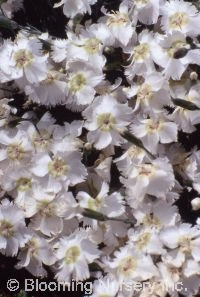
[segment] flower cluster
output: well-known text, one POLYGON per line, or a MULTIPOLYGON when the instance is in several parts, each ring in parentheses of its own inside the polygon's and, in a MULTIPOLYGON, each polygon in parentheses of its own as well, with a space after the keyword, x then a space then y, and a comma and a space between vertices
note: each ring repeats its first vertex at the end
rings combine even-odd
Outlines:
POLYGON ((200 289, 200 218, 193 223, 184 221, 177 205, 184 191, 196 193, 190 205, 194 213, 200 209, 200 148, 194 145, 188 149, 181 140, 181 135, 188 139, 200 126, 200 82, 199 78, 200 52, 200 14, 198 4, 180 0, 122 0, 115 11, 107 9, 103 0, 98 19, 92 19, 98 0, 63 0, 53 6, 62 8, 66 19, 66 38, 61 39, 28 26, 24 27, 17 24, 12 18, 16 11, 23 8, 23 1, 8 0, 1 3, 2 19, 7 26, 18 30, 14 38, 2 40, 0 46, 0 237, 0 253, 17 258, 16 269, 25 268, 36 277, 47 277, 47 265, 57 281, 84 281, 94 276, 92 297, 125 297, 176 296, 180 293, 185 296, 197 296, 200 289), (149 286, 139 290, 129 288, 135 282, 148 282, 149 286), (53 111, 57 106, 64 114, 53 115, 53 111), (177 282, 182 283, 181 292, 174 289, 177 282), (22 103, 16 100, 21 95, 22 103))

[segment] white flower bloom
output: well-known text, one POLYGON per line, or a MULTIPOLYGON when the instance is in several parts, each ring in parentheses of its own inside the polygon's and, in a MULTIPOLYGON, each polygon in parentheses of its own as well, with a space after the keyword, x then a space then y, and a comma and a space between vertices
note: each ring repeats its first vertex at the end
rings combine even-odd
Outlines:
POLYGON ((157 41, 154 45, 154 50, 152 54, 154 61, 159 65, 164 68, 162 72, 166 78, 171 78, 175 80, 180 79, 183 73, 186 69, 188 65, 193 63, 197 63, 200 57, 199 50, 196 49, 190 50, 186 53, 184 57, 178 59, 173 56, 180 50, 188 50, 189 46, 186 41, 186 37, 184 33, 176 31, 172 33, 165 36, 157 34, 155 40, 157 41))
POLYGON ((0 249, 2 253, 7 255, 8 256, 13 256, 17 254, 20 247, 23 247, 27 241, 29 237, 25 223, 25 218, 23 213, 17 206, 12 203, 7 199, 3 199, 1 202, 0 209, 0 249))
POLYGON ((0 133, 0 142, 1 146, 0 153, 0 158, 1 168, 4 168, 4 170, 7 170, 12 167, 14 169, 26 167, 30 163, 32 155, 33 149, 32 145, 30 144, 28 140, 25 132, 19 128, 20 129, 1 130, 0 133))
POLYGON ((128 47, 126 51, 125 52, 130 54, 130 57, 132 61, 130 65, 126 67, 125 73, 128 79, 132 80, 135 75, 141 75, 148 74, 152 73, 156 71, 153 61, 152 54, 153 51, 155 51, 154 44, 155 43, 153 34, 147 30, 143 30, 138 36, 138 45, 134 44, 128 47))
POLYGON ((167 143, 176 142, 177 140, 177 131, 178 133, 177 125, 173 122, 168 121, 166 115, 161 113, 157 113, 150 117, 151 118, 143 119, 137 118, 134 123, 134 124, 131 125, 130 130, 137 138, 141 139, 145 148, 146 148, 153 153, 157 153, 158 149, 158 143, 167 143))
POLYGON ((57 281, 71 281, 71 276, 75 281, 88 279, 90 275, 89 272, 88 264, 92 263, 96 258, 98 258, 101 253, 93 243, 88 239, 87 233, 84 229, 80 229, 70 235, 71 236, 61 238, 58 243, 58 247, 56 253, 57 257, 59 261, 59 269, 56 275, 57 281))
POLYGON ((87 175, 86 170, 84 166, 81 162, 81 154, 77 151, 73 152, 58 153, 51 158, 48 154, 43 153, 39 154, 34 157, 33 160, 35 163, 30 170, 34 174, 39 177, 44 177, 48 182, 49 185, 54 184, 58 186, 63 186, 67 187, 69 185, 74 185, 83 181, 87 175))
POLYGON ((95 68, 89 65, 84 62, 78 61, 79 62, 70 63, 69 67, 70 67, 67 80, 67 85, 68 91, 67 89, 68 94, 66 102, 66 106, 71 109, 74 110, 81 110, 85 107, 92 103, 93 100, 96 93, 95 88, 97 85, 101 83, 104 77, 102 73, 100 72, 98 68, 95 68))
POLYGON ((158 21, 159 13, 159 9, 162 4, 163 6, 163 1, 157 0, 128 0, 130 3, 131 8, 134 4, 134 11, 137 16, 138 19, 141 23, 149 25, 154 24, 158 21))
POLYGON ((160 238, 164 245, 171 249, 179 248, 180 253, 184 254, 187 258, 187 256, 192 256, 195 261, 200 261, 200 230, 195 226, 193 227, 189 224, 183 223, 178 226, 168 227, 164 229, 160 232, 160 238))
POLYGON ((54 120, 48 112, 47 111, 37 123, 36 125, 33 125, 31 121, 22 121, 18 126, 20 129, 27 133, 26 137, 27 137, 34 148, 35 152, 46 152, 50 150, 52 142, 53 142, 53 132, 56 126, 55 125, 55 118, 54 120))
POLYGON ((77 198, 78 199, 80 207, 89 209, 100 212, 110 217, 114 217, 122 215, 124 213, 123 198, 120 193, 114 192, 110 195, 108 195, 109 187, 107 183, 103 182, 100 191, 97 195, 96 197, 92 197, 87 193, 82 191, 78 192, 76 199, 77 198))
POLYGON ((165 201, 159 200, 158 201, 152 202, 144 202, 135 210, 133 210, 133 214, 137 221, 137 225, 141 225, 141 224, 146 228, 151 228, 158 231, 165 227, 169 226, 173 226, 180 220, 180 216, 179 216, 177 207, 165 201))
POLYGON ((65 192, 65 195, 61 195, 53 193, 44 192, 40 187, 33 192, 32 196, 27 197, 24 199, 18 202, 24 209, 26 217, 32 217, 31 222, 28 226, 35 230, 39 231, 48 236, 55 235, 62 232, 63 226, 63 218, 69 219, 75 215, 77 204, 70 192, 65 192))
POLYGON ((171 190, 174 185, 175 181, 174 180, 174 176, 172 167, 167 158, 159 158, 151 162, 153 163, 140 164, 136 165, 129 173, 128 177, 126 179, 121 177, 121 181, 126 187, 127 194, 127 198, 126 198, 131 206, 138 205, 144 198, 145 194, 153 195, 159 198, 165 199, 166 194, 171 190))
POLYGON ((106 59, 103 54, 103 50, 106 46, 110 44, 112 39, 113 39, 111 33, 108 28, 103 24, 93 24, 89 26, 84 30, 81 30, 79 35, 68 32, 68 36, 67 57, 67 61, 74 60, 80 60, 87 61, 87 63, 100 70, 103 68, 106 62, 106 59))
POLYGON ((28 85, 26 84, 25 88, 25 92, 28 96, 31 101, 42 104, 42 105, 53 106, 60 104, 62 104, 66 101, 67 85, 66 81, 66 76, 63 74, 59 72, 52 69, 47 70, 47 76, 45 80, 40 81, 40 83, 35 85, 28 85))
POLYGON ((163 249, 163 245, 156 231, 150 227, 146 227, 138 230, 130 229, 128 231, 128 235, 130 243, 129 244, 134 246, 138 252, 143 252, 149 254, 153 254, 157 255, 162 254, 166 251, 163 249))
POLYGON ((123 90, 129 99, 137 95, 136 100, 134 111, 139 111, 137 110, 143 109, 144 112, 155 111, 160 111, 163 107, 164 105, 168 105, 170 102, 168 83, 164 78, 159 72, 155 72, 153 73, 149 73, 146 77, 146 74, 144 74, 144 81, 142 78, 142 82, 141 82, 137 84, 131 84, 131 87, 125 88, 123 90))
POLYGON ((114 162, 117 166, 119 170, 124 176, 128 176, 130 169, 131 168, 136 166, 134 165, 140 164, 146 161, 147 161, 146 152, 141 148, 135 145, 125 144, 126 148, 127 148, 123 154, 118 158, 115 159, 114 162))
POLYGON ((47 276, 47 272, 43 266, 43 264, 50 266, 54 264, 57 259, 50 245, 46 240, 46 239, 41 236, 37 235, 36 233, 30 232, 30 237, 31 237, 25 245, 20 251, 18 257, 19 261, 15 267, 18 269, 25 267, 29 272, 35 276, 43 277, 47 276))
POLYGON ((199 28, 200 22, 200 17, 198 13, 198 11, 195 6, 193 6, 190 2, 186 2, 182 0, 170 0, 168 3, 168 1, 162 6, 161 11, 162 18, 161 19, 161 25, 163 30, 168 33, 174 33, 175 31, 179 31, 187 35, 194 36, 198 35, 199 33, 198 26, 199 28))
POLYGON ((110 13, 106 13, 107 17, 106 24, 115 38, 116 38, 116 40, 124 46, 126 46, 130 40, 133 35, 135 30, 131 23, 131 21, 128 14, 128 7, 122 3, 119 7, 119 10, 116 12, 110 13))
POLYGON ((97 0, 61 0, 61 2, 54 4, 54 7, 58 7, 64 4, 63 8, 63 12, 66 16, 70 18, 74 18, 78 13, 83 14, 87 13, 91 14, 91 9, 90 5, 96 4, 97 0))
POLYGON ((25 78, 31 83, 37 83, 42 80, 46 79, 46 68, 47 56, 41 54, 42 46, 37 39, 28 39, 23 36, 19 36, 16 42, 12 44, 8 43, 4 44, 0 52, 0 57, 5 58, 9 56, 9 60, 5 63, 6 60, 3 61, 5 65, 0 67, 2 71, 3 75, 7 76, 9 78, 2 78, 2 83, 13 79, 22 78, 25 74, 25 78))
POLYGON ((124 281, 128 281, 135 280, 140 281, 151 278, 152 277, 158 275, 157 269, 154 265, 152 260, 150 256, 136 251, 133 247, 132 245, 126 245, 119 250, 114 253, 114 257, 110 260, 108 259, 104 259, 104 264, 106 265, 105 270, 111 272, 118 280, 120 284, 124 282, 124 281))
POLYGON ((120 135, 118 131, 123 128, 129 124, 132 116, 132 109, 127 106, 127 104, 119 104, 112 96, 107 95, 103 96, 96 97, 92 104, 88 108, 83 111, 84 118, 86 118, 85 127, 89 130, 88 135, 88 141, 95 144, 93 145, 98 149, 106 148, 109 144, 115 145, 119 145, 125 141, 120 135))

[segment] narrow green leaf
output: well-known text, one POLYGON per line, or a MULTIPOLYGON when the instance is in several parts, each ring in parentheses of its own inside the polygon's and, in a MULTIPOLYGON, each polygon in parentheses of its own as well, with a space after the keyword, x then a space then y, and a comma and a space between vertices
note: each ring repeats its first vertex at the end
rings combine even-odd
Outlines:
POLYGON ((177 106, 181 107, 185 109, 193 111, 196 110, 200 110, 200 108, 193 103, 187 100, 182 99, 178 99, 178 98, 176 99, 172 99, 173 103, 177 106))
POLYGON ((108 217, 101 213, 87 208, 85 208, 83 214, 82 212, 83 216, 90 218, 95 219, 99 221, 104 221, 108 220, 108 217))
POLYGON ((129 132, 127 131, 123 131, 125 132, 120 133, 121 136, 130 142, 146 151, 154 160, 155 158, 155 156, 150 152, 149 151, 149 150, 145 148, 141 140, 136 137, 129 132))

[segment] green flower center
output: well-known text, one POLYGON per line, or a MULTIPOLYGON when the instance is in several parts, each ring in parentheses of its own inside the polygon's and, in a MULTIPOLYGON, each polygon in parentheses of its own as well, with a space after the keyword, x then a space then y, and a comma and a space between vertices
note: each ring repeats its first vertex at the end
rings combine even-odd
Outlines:
POLYGON ((25 154, 26 154, 24 149, 20 144, 14 143, 16 144, 10 144, 7 148, 7 155, 9 159, 14 161, 18 161, 22 160, 25 156, 25 154))
POLYGON ((24 192, 30 189, 31 189, 32 185, 32 183, 31 179, 27 178, 21 178, 16 181, 16 186, 18 191, 24 192))
POLYGON ((19 68, 27 67, 28 65, 32 63, 33 59, 33 54, 30 52, 24 49, 22 49, 18 51, 13 54, 13 57, 16 62, 16 67, 19 68))
POLYGON ((13 228, 14 226, 9 222, 5 220, 1 220, 0 223, 0 235, 5 237, 8 238, 12 237, 14 234, 15 233, 13 228))
POLYGON ((48 170, 51 175, 56 178, 59 177, 60 177, 67 174, 68 170, 68 167, 66 163, 60 158, 54 158, 53 160, 48 163, 48 170))
POLYGON ((100 114, 97 118, 97 124, 100 130, 103 131, 108 131, 112 130, 116 123, 116 121, 112 114, 110 113, 102 113, 104 114, 100 114))
POLYGON ((95 38, 91 38, 87 39, 84 45, 84 47, 85 51, 89 54, 94 54, 98 52, 99 51, 99 47, 101 43, 101 41, 99 39, 95 38))
POLYGON ((134 55, 134 60, 137 61, 142 61, 146 59, 149 54, 149 45, 146 43, 145 43, 135 46, 133 51, 134 55))
POLYGON ((85 76, 81 73, 78 73, 76 74, 70 78, 69 83, 69 88, 71 92, 75 93, 79 91, 84 88, 86 84, 86 80, 85 76))
POLYGON ((66 264, 71 264, 76 263, 80 255, 80 248, 77 246, 72 246, 66 251, 65 256, 65 258, 64 259, 66 264))

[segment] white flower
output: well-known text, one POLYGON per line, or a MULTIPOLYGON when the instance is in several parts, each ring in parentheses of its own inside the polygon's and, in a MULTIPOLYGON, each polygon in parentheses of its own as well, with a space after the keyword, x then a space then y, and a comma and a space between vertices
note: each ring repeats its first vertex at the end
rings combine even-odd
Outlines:
POLYGON ((200 57, 199 50, 195 49, 189 50, 189 46, 186 41, 186 37, 184 33, 177 31, 167 35, 161 35, 157 34, 155 39, 156 41, 154 45, 154 50, 152 54, 154 61, 159 65, 164 68, 162 72, 166 78, 171 78, 175 80, 180 79, 183 73, 186 69, 189 64, 197 63, 200 57), (178 59, 173 56, 180 50, 185 50, 186 52, 184 57, 178 59))
POLYGON ((154 160, 153 159, 152 163, 139 164, 132 168, 128 175, 127 179, 121 177, 122 183, 126 186, 127 190, 127 198, 131 206, 136 205, 144 199, 145 194, 153 195, 159 198, 165 199, 165 197, 169 190, 171 190, 174 185, 174 176, 172 167, 167 158, 158 158, 154 160))
POLYGON ((167 226, 173 226, 180 220, 180 216, 179 216, 177 207, 174 204, 173 206, 169 203, 165 201, 159 200, 158 200, 154 202, 143 201, 143 203, 135 210, 133 210, 133 214, 137 221, 137 225, 143 224, 142 225, 146 228, 151 228, 158 231, 167 226))
POLYGON ((126 46, 130 40, 135 30, 131 23, 128 13, 128 7, 125 5, 121 4, 119 7, 119 10, 116 12, 110 13, 106 13, 106 14, 108 17, 106 21, 106 24, 115 38, 119 42, 123 45, 126 46))
POLYGON ((138 44, 131 44, 125 51, 125 52, 130 54, 130 56, 131 60, 132 60, 130 65, 126 67, 125 73, 128 79, 132 80, 135 75, 140 75, 149 74, 156 71, 153 61, 152 54, 154 50, 155 52, 154 43, 154 37, 152 33, 147 30, 143 30, 139 35, 138 33, 138 44))
POLYGON ((131 1, 135 7, 136 14, 138 19, 141 23, 149 25, 154 24, 157 22, 159 15, 159 9, 162 4, 163 6, 163 1, 157 0, 133 0, 131 1))
POLYGON ((0 130, 0 141, 1 145, 0 154, 0 158, 1 168, 4 168, 4 170, 7 170, 11 168, 14 169, 24 168, 30 163, 31 160, 33 147, 32 146, 29 142, 26 134, 23 130, 19 128, 19 129, 0 130))
POLYGON ((100 191, 95 197, 90 196, 88 193, 82 191, 78 192, 76 199, 77 198, 78 199, 80 207, 89 209, 100 212, 110 217, 114 217, 119 216, 124 213, 123 198, 120 193, 114 192, 110 195, 108 195, 109 187, 107 183, 103 182, 100 191))
POLYGON ((13 79, 22 78, 25 74, 25 78, 31 83, 36 83, 46 78, 46 69, 47 55, 42 55, 41 50, 42 52, 42 46, 40 42, 36 39, 29 39, 22 36, 18 36, 17 42, 12 44, 7 42, 1 49, 1 58, 5 57, 9 55, 9 61, 4 60, 5 65, 1 67, 3 74, 9 78, 2 79, 2 83, 13 79))
POLYGON ((138 230, 130 229, 128 231, 128 235, 130 243, 129 244, 134 246, 138 252, 143 252, 149 254, 153 254, 157 255, 165 253, 164 252, 163 245, 157 233, 154 229, 150 227, 146 227, 138 230))
POLYGON ((135 120, 134 124, 131 125, 130 130, 137 138, 141 139, 143 143, 145 148, 146 148, 153 153, 157 153, 158 147, 158 143, 167 143, 176 142, 177 140, 177 131, 178 133, 177 125, 173 122, 168 121, 167 116, 166 118, 165 114, 164 114, 159 113, 155 114, 149 118, 145 119, 141 119, 139 118, 135 120))
POLYGON ((86 119, 85 126, 89 131, 87 138, 90 143, 94 143, 94 145, 97 149, 101 149, 106 147, 111 144, 114 145, 119 145, 125 141, 120 135, 118 131, 123 128, 129 124, 132 116, 132 110, 125 104, 119 104, 112 96, 106 95, 102 96, 96 97, 92 104, 88 108, 83 111, 83 115, 86 119))
POLYGON ((66 79, 65 75, 59 72, 52 69, 49 69, 47 72, 46 79, 42 80, 39 84, 33 85, 28 85, 26 84, 25 88, 25 92, 28 96, 31 101, 44 105, 50 106, 54 106, 59 104, 63 104, 66 100, 67 86, 66 79))
POLYGON ((18 256, 18 260, 20 260, 15 267, 18 269, 24 267, 31 273, 35 276, 39 276, 42 277, 47 276, 47 272, 43 266, 43 264, 50 266, 54 264, 56 260, 56 257, 50 245, 46 240, 46 239, 30 231, 30 238, 23 248, 20 251, 18 256))
POLYGON ((89 65, 84 62, 78 61, 79 62, 70 63, 69 67, 70 67, 67 80, 67 90, 68 94, 66 102, 66 106, 71 109, 74 110, 81 110, 85 107, 92 103, 93 100, 96 93, 95 88, 97 85, 101 83, 104 77, 102 73, 99 70, 99 69, 89 65))
POLYGON ((198 26, 199 28, 200 22, 200 17, 198 13, 198 11, 190 2, 186 2, 182 0, 170 0, 168 3, 168 1, 162 6, 161 11, 162 16, 161 21, 161 25, 163 30, 168 33, 172 33, 176 31, 179 31, 187 35, 194 36, 198 35, 199 33, 198 26))
POLYGON ((91 9, 90 5, 95 4, 97 0, 61 0, 61 2, 55 4, 54 7, 58 7, 64 4, 63 8, 63 12, 67 17, 71 18, 75 17, 78 13, 83 14, 87 12, 90 14, 91 14, 91 9))
POLYGON ((81 154, 77 151, 73 152, 67 152, 55 154, 52 158, 48 155, 44 153, 39 154, 35 156, 33 160, 35 163, 30 170, 34 174, 39 177, 43 177, 46 179, 47 183, 53 186, 53 184, 57 185, 58 187, 62 185, 66 187, 70 184, 70 185, 74 185, 83 181, 87 175, 86 170, 84 166, 81 162, 81 154))
POLYGON ((168 105, 170 102, 168 83, 164 78, 159 72, 155 72, 151 73, 147 74, 149 75, 144 74, 143 77, 142 81, 137 84, 131 84, 131 87, 125 88, 123 88, 123 90, 127 96, 128 98, 132 98, 137 95, 136 100, 134 111, 137 111, 143 109, 145 113, 146 112, 153 111, 160 111, 163 107, 164 105, 168 105))
POLYGON ((150 256, 136 251, 134 247, 130 244, 123 247, 118 251, 115 252, 114 255, 111 260, 107 259, 104 260, 105 266, 106 264, 105 270, 109 271, 118 279, 119 283, 123 283, 125 281, 135 280, 140 281, 150 278, 157 275, 158 274, 157 269, 154 265, 152 260, 150 256))
POLYGON ((20 247, 23 247, 27 241, 29 237, 25 223, 25 218, 23 213, 17 206, 12 203, 7 199, 3 199, 1 202, 0 209, 0 249, 2 253, 7 255, 8 256, 13 256, 17 254, 20 247))
POLYGON ((187 257, 188 256, 192 256, 195 261, 200 261, 200 230, 195 226, 193 227, 189 224, 183 223, 178 226, 168 227, 164 229, 160 232, 160 238, 164 245, 166 245, 168 248, 173 249, 178 248, 180 252, 181 253, 187 257))
POLYGON ((63 230, 63 218, 68 219, 72 218, 75 214, 75 209, 77 206, 77 204, 70 192, 66 192, 63 195, 59 194, 45 192, 45 191, 38 187, 33 193, 33 194, 25 199, 21 199, 18 203, 23 207, 26 217, 32 217, 31 222, 28 226, 35 230, 39 231, 48 236, 55 235, 59 233, 63 230))
POLYGON ((105 25, 100 23, 101 24, 94 24, 87 26, 85 30, 81 30, 79 35, 68 32, 68 39, 67 52, 66 56, 68 61, 78 60, 87 61, 87 63, 100 70, 103 68, 106 62, 106 59, 103 54, 103 50, 106 46, 110 44, 112 39, 114 40, 109 29, 105 25))
POLYGON ((56 253, 57 257, 59 261, 59 269, 56 275, 57 281, 67 281, 71 280, 71 276, 75 281, 88 279, 90 275, 89 272, 88 264, 92 263, 96 258, 98 258, 101 252, 97 248, 88 238, 87 233, 84 229, 80 229, 70 235, 71 236, 61 238, 58 243, 58 247, 56 253))

